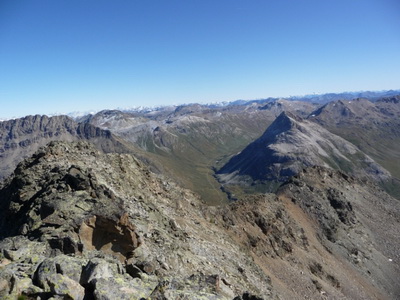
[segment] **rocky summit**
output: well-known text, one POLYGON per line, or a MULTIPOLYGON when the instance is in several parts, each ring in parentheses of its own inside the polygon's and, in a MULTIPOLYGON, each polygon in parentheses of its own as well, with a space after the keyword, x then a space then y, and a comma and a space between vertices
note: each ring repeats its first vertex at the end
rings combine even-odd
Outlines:
POLYGON ((369 185, 340 171, 322 167, 312 167, 302 170, 283 184, 275 194, 251 194, 229 204, 212 207, 206 206, 196 194, 180 187, 168 178, 151 173, 146 166, 132 155, 111 153, 105 154, 87 142, 52 142, 19 164, 12 175, 0 185, 0 298, 5 299, 237 299, 396 299, 400 293, 399 276, 400 212, 398 201, 388 195, 375 184, 369 185))

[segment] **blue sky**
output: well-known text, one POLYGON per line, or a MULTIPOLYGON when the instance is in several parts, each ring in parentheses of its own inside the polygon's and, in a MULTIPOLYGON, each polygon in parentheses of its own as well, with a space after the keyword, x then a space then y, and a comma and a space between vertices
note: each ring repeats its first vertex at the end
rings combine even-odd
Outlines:
POLYGON ((0 118, 18 117, 30 114, 46 114, 140 106, 148 106, 200 102, 212 102, 331 92, 396 89, 400 88, 400 1, 396 0, 279 0, 274 1, 198 0, 165 1, 149 0, 0 0, 0 118))

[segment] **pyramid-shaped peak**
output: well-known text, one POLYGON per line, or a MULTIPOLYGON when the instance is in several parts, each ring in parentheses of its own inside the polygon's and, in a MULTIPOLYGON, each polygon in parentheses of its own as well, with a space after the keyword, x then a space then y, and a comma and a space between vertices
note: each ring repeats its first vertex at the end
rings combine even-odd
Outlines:
POLYGON ((264 142, 269 142, 275 139, 276 136, 281 133, 286 132, 294 128, 296 128, 300 127, 299 123, 303 123, 304 120, 300 117, 292 113, 287 111, 283 111, 266 130, 262 136, 260 137, 259 142, 266 143, 264 142))
POLYGON ((280 119, 289 121, 293 122, 292 121, 300 122, 304 120, 300 117, 289 111, 283 111, 277 118, 275 121, 280 121, 280 119))
POLYGON ((274 128, 274 130, 279 129, 283 131, 288 130, 295 126, 295 125, 300 122, 304 122, 302 118, 288 111, 283 111, 274 121, 270 126, 269 128, 274 128))

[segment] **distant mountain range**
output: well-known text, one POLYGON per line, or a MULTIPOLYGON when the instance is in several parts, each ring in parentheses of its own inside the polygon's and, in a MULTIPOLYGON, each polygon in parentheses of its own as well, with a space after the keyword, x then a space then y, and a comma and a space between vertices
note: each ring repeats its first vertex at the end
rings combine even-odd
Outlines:
POLYGON ((340 100, 352 100, 358 98, 364 98, 369 100, 373 102, 379 99, 379 98, 395 96, 399 94, 400 90, 386 90, 382 91, 369 91, 349 92, 337 93, 315 94, 300 96, 294 96, 289 98, 292 100, 296 100, 312 102, 323 104, 333 101, 340 100))
POLYGON ((12 173, 18 163, 25 158, 30 156, 41 147, 46 145, 51 141, 68 141, 89 140, 105 152, 128 152, 127 148, 122 141, 112 135, 110 131, 103 130, 88 123, 78 123, 66 116, 58 116, 50 117, 37 115, 35 116, 28 116, 23 118, 0 122, 0 159, 1 163, 0 172, 0 179, 4 178, 12 173))
MULTIPOLYGON (((261 99, 245 100, 237 100, 202 104, 202 106, 213 108, 220 108, 226 106, 235 106, 273 102, 278 100, 301 101, 322 104, 338 100, 351 100, 357 98, 363 98, 371 100, 369 101, 374 101, 380 98, 394 96, 400 94, 400 90, 386 90, 382 91, 371 91, 349 92, 337 93, 313 94, 300 96, 278 97, 270 97, 261 99)), ((123 112, 134 113, 136 112, 141 113, 147 113, 155 111, 167 111, 172 110, 179 106, 190 106, 193 104, 184 104, 176 106, 158 106, 152 107, 140 106, 128 108, 117 108, 115 109, 123 112)), ((96 113, 82 112, 73 112, 66 115, 75 118, 79 118, 85 115, 96 113)))

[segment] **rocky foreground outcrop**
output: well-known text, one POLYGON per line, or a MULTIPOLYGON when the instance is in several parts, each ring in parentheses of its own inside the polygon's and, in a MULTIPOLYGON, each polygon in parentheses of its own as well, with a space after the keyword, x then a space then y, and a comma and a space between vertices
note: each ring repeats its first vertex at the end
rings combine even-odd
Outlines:
POLYGON ((197 196, 160 176, 153 175, 141 162, 128 154, 104 154, 86 142, 71 143, 53 142, 19 165, 13 174, 0 188, 0 299, 14 299, 19 296, 31 299, 213 299, 396 299, 400 292, 399 282, 400 211, 398 202, 375 186, 367 186, 343 173, 318 167, 305 170, 282 186, 277 194, 253 195, 222 207, 208 207, 202 204, 197 196))
POLYGON ((195 195, 153 175, 137 160, 131 156, 115 154, 104 155, 87 143, 74 143, 52 142, 48 147, 39 151, 31 158, 18 165, 12 177, 8 179, 0 192, 1 269, 0 274, 1 296, 12 299, 18 295, 26 295, 33 298, 47 299, 52 296, 58 299, 231 299, 237 297, 251 300, 250 293, 272 297, 270 281, 253 261, 224 231, 203 216, 200 202, 195 195), (248 272, 243 274, 244 266, 248 272))

